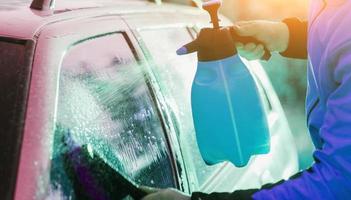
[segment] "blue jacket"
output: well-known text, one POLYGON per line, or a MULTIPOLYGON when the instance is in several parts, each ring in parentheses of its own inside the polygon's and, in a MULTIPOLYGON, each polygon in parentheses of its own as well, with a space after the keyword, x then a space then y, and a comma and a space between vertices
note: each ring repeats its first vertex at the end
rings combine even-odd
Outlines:
POLYGON ((306 102, 306 112, 308 128, 316 149, 313 155, 315 161, 311 168, 299 173, 288 180, 264 186, 258 190, 237 191, 233 193, 214 193, 203 196, 198 193, 192 195, 192 199, 226 199, 239 200, 244 199, 267 200, 293 200, 297 199, 330 200, 336 199, 344 200, 351 199, 351 0, 312 0, 308 26, 308 45, 306 45, 307 34, 300 34, 307 28, 307 24, 296 19, 290 19, 284 22, 288 24, 291 34, 288 52, 281 54, 289 57, 304 58, 306 46, 308 50, 308 86, 306 102))

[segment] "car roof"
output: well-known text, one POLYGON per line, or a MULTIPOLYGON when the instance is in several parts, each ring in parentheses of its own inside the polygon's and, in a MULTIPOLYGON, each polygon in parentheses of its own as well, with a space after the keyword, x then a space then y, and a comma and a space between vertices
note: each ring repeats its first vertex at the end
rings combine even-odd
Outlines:
POLYGON ((180 13, 178 12, 196 14, 201 15, 201 10, 188 6, 165 3, 158 5, 155 3, 144 0, 57 0, 54 10, 45 11, 41 11, 30 9, 31 0, 8 0, 8 2, 1 3, 0 8, 0 23, 2 28, 0 30, 0 36, 17 38, 22 39, 31 39, 35 38, 35 34, 39 32, 41 28, 48 24, 71 19, 94 16, 100 16, 109 14, 116 15, 123 15, 139 13, 152 13, 159 12, 180 13))

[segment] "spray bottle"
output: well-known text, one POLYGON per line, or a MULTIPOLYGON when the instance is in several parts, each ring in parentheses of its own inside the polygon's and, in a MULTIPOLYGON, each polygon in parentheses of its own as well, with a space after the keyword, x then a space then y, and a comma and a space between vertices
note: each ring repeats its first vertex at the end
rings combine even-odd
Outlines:
MULTIPOLYGON (((234 43, 237 42, 247 43, 252 42, 258 44, 261 42, 252 37, 242 37, 238 36, 233 28, 227 27, 219 27, 218 10, 221 4, 220 0, 213 0, 203 4, 204 10, 208 11, 210 15, 213 28, 205 28, 201 30, 197 38, 192 42, 177 50, 177 54, 181 55, 197 51, 198 63, 195 78, 193 82, 191 98, 193 118, 198 146, 203 159, 208 165, 213 165, 225 161, 229 161, 238 167, 242 167, 247 164, 251 156, 255 155, 268 153, 270 149, 270 138, 268 125, 266 115, 255 80, 250 71, 243 62, 237 53, 234 43)), ((263 59, 270 59, 270 54, 266 48, 263 59)))

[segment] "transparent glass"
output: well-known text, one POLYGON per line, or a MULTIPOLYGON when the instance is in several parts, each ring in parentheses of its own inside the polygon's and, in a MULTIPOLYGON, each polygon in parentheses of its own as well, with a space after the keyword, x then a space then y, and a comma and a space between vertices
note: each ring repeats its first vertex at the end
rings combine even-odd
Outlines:
POLYGON ((59 92, 56 125, 52 159, 51 184, 54 189, 59 189, 66 197, 80 199, 86 197, 96 199, 103 197, 110 199, 122 199, 121 193, 124 188, 119 187, 118 183, 113 182, 114 172, 119 172, 136 184, 162 188, 174 187, 173 171, 166 140, 157 112, 143 75, 123 34, 113 34, 111 35, 87 40, 69 49, 63 60, 60 75, 59 92))

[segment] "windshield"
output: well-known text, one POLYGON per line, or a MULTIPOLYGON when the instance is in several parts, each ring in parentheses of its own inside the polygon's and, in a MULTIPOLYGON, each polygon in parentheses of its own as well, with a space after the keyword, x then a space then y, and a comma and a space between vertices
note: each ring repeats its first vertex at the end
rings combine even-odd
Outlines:
POLYGON ((5 198, 3 199, 11 199, 13 194, 17 171, 18 163, 24 121, 25 105, 28 88, 29 74, 30 70, 28 66, 29 62, 26 61, 27 47, 29 42, 24 40, 14 40, 0 37, 0 138, 1 136, 0 145, 0 196, 5 198))

